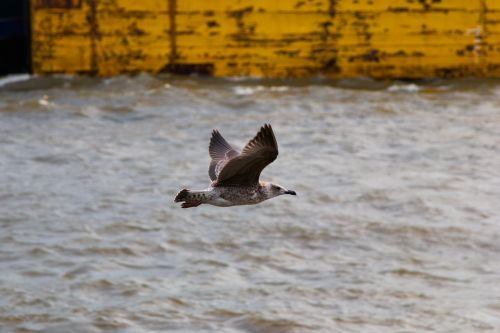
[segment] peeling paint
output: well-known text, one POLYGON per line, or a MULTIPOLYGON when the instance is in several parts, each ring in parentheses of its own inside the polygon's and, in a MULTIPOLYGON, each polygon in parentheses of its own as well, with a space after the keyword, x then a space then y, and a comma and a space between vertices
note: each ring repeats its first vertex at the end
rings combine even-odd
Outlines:
POLYGON ((41 74, 59 72, 111 75, 141 71, 167 71, 179 74, 195 73, 218 76, 245 75, 272 77, 298 77, 321 74, 330 77, 371 76, 377 78, 389 78, 454 77, 476 75, 500 76, 500 5, 490 0, 284 0, 271 2, 258 0, 203 2, 188 0, 66 0, 32 0, 32 56, 34 72, 41 74))
POLYGON ((97 46, 96 48, 97 39, 101 36, 99 36, 99 32, 97 20, 96 0, 86 0, 88 5, 90 9, 87 14, 87 20, 89 27, 91 58, 90 71, 93 75, 98 73, 97 46))

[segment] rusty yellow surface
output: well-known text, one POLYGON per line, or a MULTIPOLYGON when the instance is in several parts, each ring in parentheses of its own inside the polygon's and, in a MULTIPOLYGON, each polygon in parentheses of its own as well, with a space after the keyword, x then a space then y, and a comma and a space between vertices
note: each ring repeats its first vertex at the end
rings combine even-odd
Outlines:
POLYGON ((299 77, 319 75, 336 78, 340 77, 369 76, 377 78, 421 78, 425 77, 500 76, 500 1, 494 0, 209 0, 32 0, 32 50, 33 68, 36 73, 87 73, 106 76, 140 71, 186 73, 197 72, 218 76, 299 77))

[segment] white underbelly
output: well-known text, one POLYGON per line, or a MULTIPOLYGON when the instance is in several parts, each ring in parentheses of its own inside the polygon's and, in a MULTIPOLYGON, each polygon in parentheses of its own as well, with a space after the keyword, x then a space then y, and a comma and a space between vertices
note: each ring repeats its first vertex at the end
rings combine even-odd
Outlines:
POLYGON ((205 203, 210 204, 215 206, 224 207, 232 206, 235 204, 230 201, 224 199, 220 197, 216 198, 205 203))

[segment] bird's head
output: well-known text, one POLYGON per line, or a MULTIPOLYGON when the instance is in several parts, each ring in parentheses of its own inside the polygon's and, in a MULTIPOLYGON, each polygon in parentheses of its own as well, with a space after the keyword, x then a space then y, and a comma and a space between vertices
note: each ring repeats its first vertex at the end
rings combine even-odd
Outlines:
POLYGON ((291 190, 287 190, 287 189, 277 184, 270 183, 266 183, 265 186, 267 194, 268 192, 269 197, 274 197, 285 194, 294 195, 296 195, 296 192, 291 190))

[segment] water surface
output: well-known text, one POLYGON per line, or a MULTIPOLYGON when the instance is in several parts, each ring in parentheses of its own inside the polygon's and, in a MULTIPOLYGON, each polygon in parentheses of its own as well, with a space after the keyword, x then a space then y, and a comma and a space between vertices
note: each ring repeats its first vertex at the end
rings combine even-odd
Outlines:
POLYGON ((299 81, 157 77, 143 75, 105 79, 77 77, 10 77, 0 82, 0 332, 229 332, 233 333, 336 332, 500 332, 500 319, 500 84, 486 80, 432 81, 419 83, 377 82, 362 79, 334 81, 318 79, 299 81), (221 208, 204 206, 184 211, 171 201, 181 187, 200 189, 208 186, 208 142, 212 128, 218 128, 232 144, 242 147, 266 121, 273 125, 280 149, 279 158, 264 171, 262 177, 296 191, 299 195, 279 197, 256 206, 221 208))

